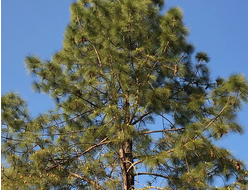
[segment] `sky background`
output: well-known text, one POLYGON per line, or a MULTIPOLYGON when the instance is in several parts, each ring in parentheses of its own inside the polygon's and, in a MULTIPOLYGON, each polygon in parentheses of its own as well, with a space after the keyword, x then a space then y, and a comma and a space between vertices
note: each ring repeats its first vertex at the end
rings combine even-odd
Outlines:
MULTIPOLYGON (((30 112, 32 116, 37 116, 37 114, 45 111, 53 107, 53 102, 47 95, 34 93, 31 89, 32 78, 27 73, 24 64, 24 58, 28 55, 36 55, 45 60, 49 60, 53 54, 61 49, 65 28, 69 22, 70 14, 69 7, 73 0, 45 0, 41 1, 27 0, 23 1, 17 0, 2 0, 1 5, 2 16, 1 47, 1 93, 2 95, 9 91, 17 92, 27 101, 30 112)), ((248 78, 248 25, 247 21, 248 11, 248 5, 246 0, 219 0, 211 0, 207 1, 195 0, 166 0, 165 6, 162 12, 173 6, 178 6, 183 10, 184 18, 184 22, 190 31, 190 37, 187 39, 196 46, 196 51, 203 51, 207 52, 211 59, 209 63, 213 79, 219 76, 226 78, 235 73, 242 73, 248 78)), ((239 121, 245 128, 245 135, 231 134, 223 137, 218 144, 233 152, 237 158, 244 160, 247 165, 248 148, 247 137, 248 132, 247 127, 247 105, 245 105, 239 115, 239 121)))

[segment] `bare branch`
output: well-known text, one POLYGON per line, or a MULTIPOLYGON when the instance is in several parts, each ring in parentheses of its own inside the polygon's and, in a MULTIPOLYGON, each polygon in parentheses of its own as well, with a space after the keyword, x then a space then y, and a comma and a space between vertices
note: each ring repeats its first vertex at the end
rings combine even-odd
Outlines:
POLYGON ((131 168, 135 166, 137 164, 142 162, 142 160, 137 160, 139 161, 135 162, 132 164, 130 166, 127 170, 127 174, 131 169, 131 168))
POLYGON ((185 155, 185 159, 187 167, 187 173, 189 173, 189 167, 188 162, 186 157, 185 155))
POLYGON ((170 179, 170 177, 168 176, 166 176, 159 174, 147 172, 143 172, 136 174, 139 175, 151 175, 164 178, 166 179, 170 179))
POLYGON ((109 138, 107 137, 105 138, 97 144, 94 145, 88 148, 88 149, 81 153, 71 158, 71 159, 75 159, 85 154, 95 148, 101 145, 110 143, 112 141, 105 141, 109 138))
MULTIPOLYGON (((202 134, 205 130, 206 132, 206 129, 214 123, 217 119, 217 118, 221 117, 220 116, 224 111, 228 105, 225 105, 218 115, 211 120, 208 124, 202 131, 202 134)), ((198 135, 194 136, 193 140, 194 139, 197 138, 198 135)))
POLYGON ((153 112, 151 111, 149 111, 147 112, 138 118, 138 119, 131 123, 133 125, 140 121, 141 120, 146 116, 150 114, 151 113, 153 112))
POLYGON ((88 41, 90 42, 94 49, 98 59, 100 67, 102 67, 102 64, 99 53, 93 44, 89 39, 88 41))
POLYGON ((148 131, 143 132, 140 134, 148 134, 153 133, 164 132, 173 131, 177 131, 185 129, 186 128, 176 128, 174 129, 168 129, 162 130, 148 131))
POLYGON ((144 188, 143 189, 147 188, 145 189, 153 189, 166 190, 166 188, 164 188, 153 186, 147 186, 144 188))
POLYGON ((173 123, 163 115, 158 113, 158 115, 165 119, 166 120, 174 127, 175 127, 173 123))

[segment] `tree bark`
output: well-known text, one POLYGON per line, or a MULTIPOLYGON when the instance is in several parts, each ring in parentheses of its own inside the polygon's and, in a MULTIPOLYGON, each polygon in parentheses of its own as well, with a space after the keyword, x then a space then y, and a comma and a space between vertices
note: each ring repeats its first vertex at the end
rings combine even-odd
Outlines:
MULTIPOLYGON (((120 159, 120 163, 122 172, 122 176, 124 188, 124 190, 133 190, 134 188, 134 179, 133 168, 132 168, 129 170, 128 170, 133 163, 132 146, 132 137, 130 137, 127 139, 122 143, 121 144, 119 148, 120 159)), ((127 126, 130 122, 129 123, 130 118, 129 103, 128 98, 129 100, 129 94, 127 94, 123 105, 124 111, 125 109, 124 122, 125 126, 127 126)), ((125 131, 126 129, 127 128, 122 129, 125 131)))
POLYGON ((129 172, 128 170, 133 163, 132 148, 132 140, 129 140, 125 142, 124 150, 125 154, 126 170, 128 182, 128 188, 129 186, 128 190, 133 189, 134 189, 134 180, 133 167, 129 172))
POLYGON ((133 163, 132 148, 132 140, 126 140, 123 145, 119 147, 120 161, 122 173, 122 176, 124 188, 124 190, 133 190, 134 188, 134 179, 133 168, 128 171, 128 170, 133 163))

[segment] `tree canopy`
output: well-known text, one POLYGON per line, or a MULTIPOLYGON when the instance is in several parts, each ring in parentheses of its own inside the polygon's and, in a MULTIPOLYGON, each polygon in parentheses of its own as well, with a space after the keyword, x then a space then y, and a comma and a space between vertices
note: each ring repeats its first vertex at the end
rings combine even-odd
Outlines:
POLYGON ((52 60, 42 60, 36 56, 26 56, 25 61, 27 69, 35 79, 32 85, 35 92, 47 94, 55 100, 55 108, 34 118, 29 113, 26 102, 16 93, 10 92, 2 96, 2 155, 4 159, 2 163, 2 187, 7 190, 24 189, 125 189, 247 189, 247 171, 242 161, 236 158, 227 150, 216 145, 216 140, 231 132, 242 133, 244 129, 237 120, 237 114, 243 103, 247 102, 247 83, 244 76, 240 74, 231 75, 228 79, 218 78, 212 82, 208 66, 210 59, 206 52, 195 52, 194 46, 188 42, 189 30, 184 26, 182 10, 177 7, 170 8, 165 14, 159 14, 164 0, 79 0, 71 4, 71 18, 65 32, 62 49, 53 55, 52 60), (218 178, 223 180, 223 185, 217 188, 215 182, 218 178), (162 118, 162 124, 155 123, 156 118, 162 118), (143 176, 147 176, 146 180, 141 180, 143 176))

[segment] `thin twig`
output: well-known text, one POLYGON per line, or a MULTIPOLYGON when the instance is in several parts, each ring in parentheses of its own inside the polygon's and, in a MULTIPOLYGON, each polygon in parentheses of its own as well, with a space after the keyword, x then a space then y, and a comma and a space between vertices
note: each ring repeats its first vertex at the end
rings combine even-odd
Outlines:
POLYGON ((93 44, 90 40, 88 40, 93 47, 97 56, 99 63, 99 64, 102 69, 102 61, 101 61, 99 53, 93 44))
POLYGON ((173 123, 163 115, 158 113, 158 115, 159 115, 166 120, 174 127, 175 127, 173 123))
POLYGON ((135 162, 132 164, 130 166, 127 170, 127 174, 129 172, 131 168, 135 166, 137 164, 142 162, 142 160, 137 160, 139 161, 135 162))
POLYGON ((173 131, 177 131, 185 129, 186 128, 175 128, 173 129, 168 129, 162 130, 148 131, 142 132, 142 134, 148 134, 153 133, 164 132, 173 131))
POLYGON ((189 167, 186 156, 185 155, 185 159, 187 167, 187 173, 189 173, 189 167))
POLYGON ((150 114, 151 113, 153 112, 151 111, 149 111, 147 112, 141 116, 136 120, 132 123, 130 124, 132 125, 136 124, 138 122, 146 116, 150 114))
POLYGON ((151 175, 164 178, 169 179, 171 178, 168 176, 166 176, 159 174, 147 172, 141 172, 136 175, 151 175))

